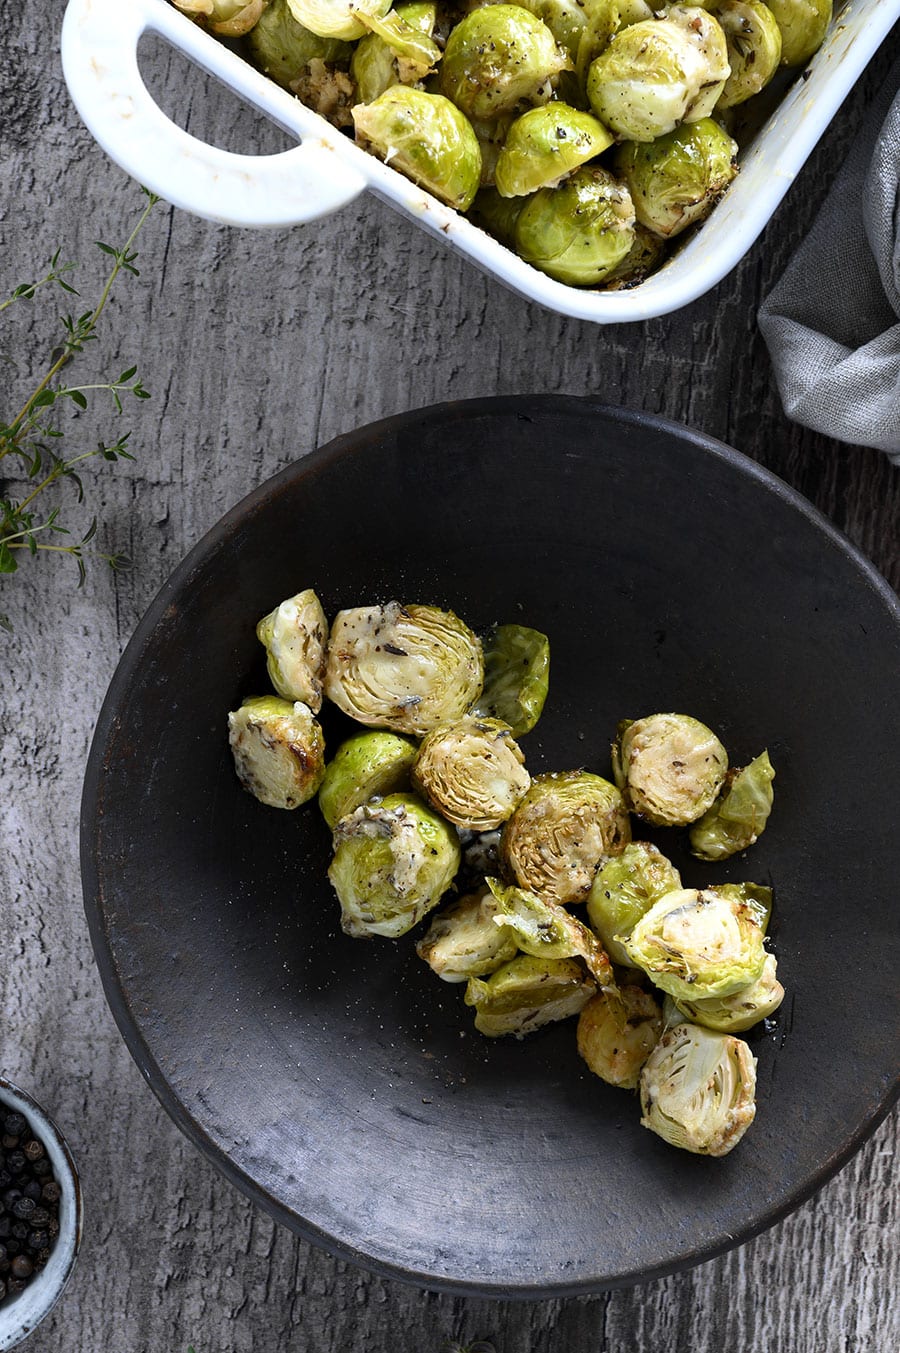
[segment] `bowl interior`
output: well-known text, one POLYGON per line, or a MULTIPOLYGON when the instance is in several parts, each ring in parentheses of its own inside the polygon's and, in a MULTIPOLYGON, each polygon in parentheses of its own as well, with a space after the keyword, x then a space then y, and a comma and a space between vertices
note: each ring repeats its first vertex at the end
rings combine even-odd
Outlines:
MULTIPOLYGON (((100 720, 86 780, 83 827, 86 907, 101 973, 116 1017, 140 1065, 170 1113, 233 1179, 302 1233, 366 1265, 433 1286, 526 1296, 586 1290, 673 1270, 723 1249, 775 1220, 835 1170, 886 1110, 893 1081, 896 841, 891 798, 900 751, 897 718, 900 629, 896 600, 870 567, 799 497, 736 453, 677 427, 570 398, 480 400, 400 416, 342 439, 289 469, 236 508, 190 555, 150 609, 121 663, 100 720), (416 958, 413 942, 345 938, 327 878, 330 839, 314 803, 289 814, 261 807, 236 784, 225 737, 225 712, 266 685, 254 623, 280 599, 313 585, 327 610, 396 598, 447 605, 483 633, 495 622, 522 621, 550 635, 551 690, 541 722, 522 742, 531 771, 585 767, 609 775, 609 743, 619 719, 663 709, 690 712, 718 730, 736 765, 768 748, 777 772, 775 814, 752 852, 714 867, 690 860, 677 833, 664 838, 688 885, 748 879, 775 886, 774 942, 788 996, 774 1032, 752 1038, 759 1061, 758 1117, 743 1145, 720 1162, 678 1153, 640 1127, 638 1100, 593 1078, 578 1059, 571 1020, 518 1042, 476 1035, 459 987, 442 983, 416 958), (866 1007, 846 995, 865 981, 866 1007), (873 1030, 871 1010, 885 1011, 885 1026, 873 1030)), ((332 713, 324 724, 331 751, 348 728, 332 713)))

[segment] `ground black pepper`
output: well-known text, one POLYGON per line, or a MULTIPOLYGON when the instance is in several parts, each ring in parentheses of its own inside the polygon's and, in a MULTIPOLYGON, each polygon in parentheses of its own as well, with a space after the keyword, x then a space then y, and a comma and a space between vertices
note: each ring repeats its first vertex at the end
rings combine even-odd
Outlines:
POLYGON ((18 1112, 0 1109, 0 1251, 0 1303, 21 1294, 46 1264, 59 1229, 58 1218, 61 1188, 54 1178, 44 1145, 31 1131, 25 1116, 18 1112))

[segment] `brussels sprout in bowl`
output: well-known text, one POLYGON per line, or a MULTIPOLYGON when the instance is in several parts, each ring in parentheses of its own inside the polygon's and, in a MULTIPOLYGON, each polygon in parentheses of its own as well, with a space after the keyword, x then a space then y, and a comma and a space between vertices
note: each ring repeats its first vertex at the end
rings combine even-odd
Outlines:
MULTIPOLYGON (((871 1038, 870 1005, 889 1013, 897 968, 893 794, 900 733, 877 712, 897 707, 900 629, 897 601, 863 558, 792 491, 727 447, 658 420, 556 396, 462 403, 406 414, 343 438, 290 467, 229 513, 168 581, 129 645, 99 721, 84 793, 85 909, 104 985, 122 1031, 156 1093, 181 1128, 237 1184, 292 1229, 356 1263, 430 1288, 536 1297, 591 1291, 673 1271, 718 1253, 784 1216, 844 1162, 885 1113, 895 1093, 891 1027, 871 1038), (777 776, 771 819, 747 852, 707 862, 691 853, 690 826, 642 828, 689 888, 756 882, 775 890, 769 934, 786 996, 771 1025, 709 1034, 745 1041, 757 1063, 754 1125, 725 1158, 682 1153, 641 1125, 638 1098, 595 1075, 577 1049, 576 1024, 601 984, 566 985, 582 963, 556 946, 500 978, 509 950, 484 951, 478 917, 451 953, 436 929, 429 950, 456 980, 443 982, 415 950, 451 903, 443 901, 401 939, 348 937, 327 875, 332 837, 314 799, 287 813, 262 806, 236 781, 222 716, 265 689, 267 655, 253 628, 281 602, 313 585, 329 618, 366 600, 416 599, 462 618, 479 637, 512 622, 549 637, 552 672, 539 722, 517 738, 534 775, 579 765, 609 781, 609 742, 619 720, 662 709, 687 711, 722 738, 734 766, 749 766, 766 746, 777 776), (469 981, 489 1024, 536 1023, 551 1005, 571 1015, 518 1039, 477 1035, 463 993, 469 981), (859 821, 860 786, 846 771, 866 745, 866 852, 847 850, 847 829, 859 821), (843 990, 865 937, 866 1007, 828 994, 843 990), (402 488, 408 511, 392 511, 402 488)), ((349 727, 326 700, 320 715, 330 756, 349 727)), ((525 898, 507 898, 514 933, 544 922, 525 898)), ((699 1011, 719 1022, 725 995, 699 1011)), ((590 903, 569 913, 587 926, 590 903)))

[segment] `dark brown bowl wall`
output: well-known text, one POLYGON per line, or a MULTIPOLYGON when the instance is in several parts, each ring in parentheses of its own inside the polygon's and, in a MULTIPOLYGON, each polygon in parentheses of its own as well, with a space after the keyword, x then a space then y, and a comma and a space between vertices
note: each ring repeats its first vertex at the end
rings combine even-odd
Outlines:
MULTIPOLYGON (((900 756, 900 616, 895 596, 852 547, 796 494, 733 450, 667 423, 568 398, 478 400, 399 416, 341 439, 293 466, 232 511, 193 551, 151 607, 121 662, 100 719, 86 779, 83 821, 84 895, 95 951, 112 1009, 145 1076, 177 1122, 235 1182, 300 1233, 364 1265, 431 1286, 510 1295, 554 1295, 628 1282, 692 1264, 768 1226, 824 1182, 884 1115, 894 1092, 898 1015, 896 779, 900 756), (660 834, 690 884, 749 879, 775 886, 774 940, 787 998, 774 1033, 750 1037, 759 1060, 758 1118, 740 1147, 720 1162, 676 1152, 639 1126, 638 1100, 591 1077, 576 1054, 572 1021, 520 1041, 480 1038, 458 987, 442 983, 416 958, 412 939, 356 941, 343 937, 326 873, 330 839, 314 803, 289 814, 262 807, 238 787, 225 738, 225 712, 267 687, 254 622, 285 596, 312 585, 327 610, 394 598, 449 606, 477 630, 517 620, 551 636, 551 691, 541 723, 522 742, 531 771, 585 767, 609 774, 608 745, 618 720, 662 709, 690 712, 715 727, 738 764, 768 747, 778 775, 771 827, 747 855, 713 867, 689 859, 677 834, 660 834)), ((333 712, 324 723, 332 752, 347 728, 333 712)))

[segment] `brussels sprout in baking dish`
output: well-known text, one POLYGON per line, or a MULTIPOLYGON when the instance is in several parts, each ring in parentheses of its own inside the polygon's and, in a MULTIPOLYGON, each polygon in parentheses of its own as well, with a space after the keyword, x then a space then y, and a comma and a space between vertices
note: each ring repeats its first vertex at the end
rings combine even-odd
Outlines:
POLYGON ((255 62, 262 71, 284 88, 291 89, 302 79, 311 61, 317 59, 327 62, 349 61, 353 47, 337 39, 320 37, 302 26, 293 16, 286 0, 272 0, 248 35, 247 43, 255 62))
POLYGON ((554 186, 575 169, 599 155, 613 143, 614 137, 595 117, 559 101, 554 101, 525 113, 514 121, 508 132, 496 164, 495 183, 500 194, 507 197, 523 196, 545 187, 554 186))
POLYGON ((781 61, 783 65, 793 67, 805 64, 822 44, 832 17, 832 0, 766 0, 768 7, 773 14, 781 32, 782 44, 781 61))
POLYGON ((470 12, 452 29, 446 45, 439 78, 441 92, 470 118, 488 120, 549 100, 556 77, 571 64, 566 54, 558 45, 551 30, 527 9, 515 4, 492 4, 470 12))
POLYGON ((516 219, 514 237, 516 248, 521 257, 556 280, 578 285, 597 284, 609 276, 628 254, 634 243, 634 208, 627 188, 602 166, 589 164, 577 170, 558 187, 542 189, 526 200, 516 219))
POLYGON ((683 125, 650 143, 626 142, 617 149, 615 161, 616 169, 630 192, 637 221, 663 238, 672 238, 708 214, 736 174, 737 143, 710 117, 697 122, 683 125))
POLYGON ((414 84, 434 69, 441 56, 440 48, 432 40, 436 15, 436 6, 433 0, 399 5, 380 20, 364 16, 362 20, 370 31, 353 48, 350 71, 355 83, 359 103, 370 103, 387 89, 398 83, 414 84))
POLYGON ((480 185, 481 173, 481 150, 472 126, 455 105, 441 95, 399 84, 388 89, 371 102, 353 107, 352 114, 358 141, 444 202, 461 210, 470 206, 480 185))
POLYGON ((782 35, 771 8, 760 0, 719 0, 713 11, 725 34, 731 71, 718 102, 717 109, 730 108, 745 102, 762 91, 777 71, 782 57, 782 35))
POLYGON ((220 37, 239 37, 250 32, 263 15, 268 0, 172 0, 176 7, 184 13, 202 23, 220 37))

